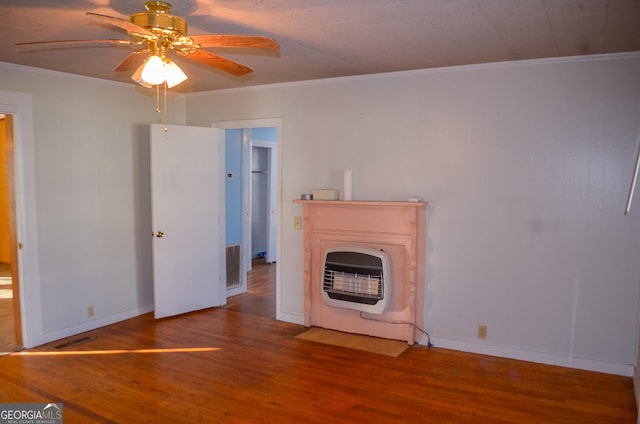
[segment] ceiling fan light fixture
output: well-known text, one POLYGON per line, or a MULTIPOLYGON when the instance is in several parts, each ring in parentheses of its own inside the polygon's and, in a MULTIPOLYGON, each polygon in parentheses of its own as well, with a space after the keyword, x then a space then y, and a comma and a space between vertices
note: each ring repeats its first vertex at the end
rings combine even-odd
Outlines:
POLYGON ((164 61, 164 66, 165 78, 168 88, 171 88, 183 82, 188 79, 187 75, 183 72, 181 68, 174 62, 167 58, 164 61))
POLYGON ((147 88, 166 82, 168 88, 172 88, 188 79, 187 76, 177 64, 167 57, 161 57, 157 55, 150 55, 145 61, 134 73, 131 78, 139 84, 147 88))
POLYGON ((146 81, 142 78, 142 72, 146 63, 146 61, 141 65, 140 65, 131 77, 132 80, 141 85, 147 88, 152 88, 152 85, 146 81))
POLYGON ((152 85, 157 85, 163 83, 165 80, 165 75, 164 64, 162 58, 156 55, 151 55, 145 62, 141 74, 141 78, 146 82, 152 85))

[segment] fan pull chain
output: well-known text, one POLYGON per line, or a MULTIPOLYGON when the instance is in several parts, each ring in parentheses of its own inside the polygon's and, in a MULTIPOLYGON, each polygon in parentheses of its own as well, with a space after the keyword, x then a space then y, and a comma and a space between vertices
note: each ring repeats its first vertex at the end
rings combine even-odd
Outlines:
POLYGON ((160 94, 159 89, 159 85, 156 85, 156 106, 155 110, 158 114, 161 110, 160 109, 160 102, 159 98, 160 94))
POLYGON ((164 122, 163 122, 166 127, 167 124, 167 84, 165 80, 164 87, 164 122))
MULTIPOLYGON (((162 123, 166 126, 168 121, 167 94, 168 96, 167 90, 167 86, 166 81, 163 85, 163 96, 164 110, 161 109, 160 104, 160 84, 156 85, 156 102, 155 113, 163 113, 162 118, 162 123)), ((166 133, 167 128, 163 129, 166 133)))

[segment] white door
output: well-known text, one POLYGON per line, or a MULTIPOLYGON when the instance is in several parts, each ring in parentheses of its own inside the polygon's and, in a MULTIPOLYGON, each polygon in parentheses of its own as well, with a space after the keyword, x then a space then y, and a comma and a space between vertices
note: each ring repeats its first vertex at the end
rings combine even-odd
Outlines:
POLYGON ((151 173, 154 293, 155 318, 159 318, 226 304, 226 281, 224 246, 224 131, 219 129, 152 124, 151 129, 151 173))

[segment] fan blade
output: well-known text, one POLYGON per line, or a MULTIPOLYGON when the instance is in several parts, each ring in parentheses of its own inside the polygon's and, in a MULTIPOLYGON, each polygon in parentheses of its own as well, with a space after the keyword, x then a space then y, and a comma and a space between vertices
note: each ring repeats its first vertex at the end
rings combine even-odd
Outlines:
POLYGON ((204 50, 197 50, 189 54, 181 54, 185 57, 208 65, 222 70, 236 76, 241 76, 253 72, 253 69, 233 61, 204 50))
POLYGON ((136 42, 128 40, 112 39, 89 39, 85 40, 60 40, 46 41, 30 42, 16 43, 16 45, 35 45, 58 44, 80 44, 103 43, 119 44, 128 45, 138 45, 143 43, 141 42, 136 42))
POLYGON ((128 71, 130 70, 137 69, 142 63, 146 57, 143 53, 147 53, 147 49, 142 49, 131 53, 114 69, 114 72, 128 71))
POLYGON ((153 33, 146 29, 130 22, 127 20, 115 17, 89 12, 87 12, 86 15, 90 16, 109 24, 117 26, 129 32, 142 35, 156 37, 153 33))
POLYGON ((280 50, 280 45, 274 40, 272 38, 260 36, 240 35, 217 35, 212 34, 208 35, 194 35, 190 37, 203 48, 214 47, 225 47, 248 48, 259 48, 276 50, 280 50))

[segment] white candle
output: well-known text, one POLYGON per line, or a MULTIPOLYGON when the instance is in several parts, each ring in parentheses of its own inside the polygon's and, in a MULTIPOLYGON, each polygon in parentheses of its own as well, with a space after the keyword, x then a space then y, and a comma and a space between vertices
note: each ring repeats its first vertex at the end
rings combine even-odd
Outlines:
POLYGON ((348 201, 352 200, 352 171, 350 170, 345 170, 344 173, 343 194, 343 200, 348 201))

